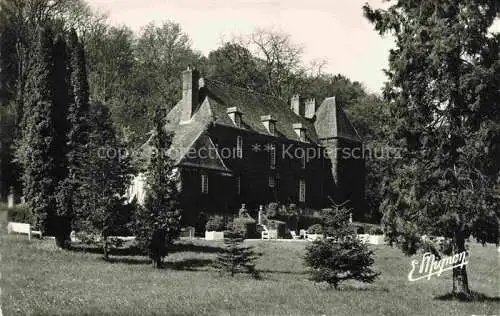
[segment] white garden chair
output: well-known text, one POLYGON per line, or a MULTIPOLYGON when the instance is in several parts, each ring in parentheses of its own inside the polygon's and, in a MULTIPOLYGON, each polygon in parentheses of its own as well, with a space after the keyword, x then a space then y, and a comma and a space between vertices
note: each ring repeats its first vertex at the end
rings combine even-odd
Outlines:
POLYGON ((296 231, 292 230, 291 229, 290 233, 292 237, 293 240, 297 240, 301 239, 301 236, 300 235, 296 235, 296 231))

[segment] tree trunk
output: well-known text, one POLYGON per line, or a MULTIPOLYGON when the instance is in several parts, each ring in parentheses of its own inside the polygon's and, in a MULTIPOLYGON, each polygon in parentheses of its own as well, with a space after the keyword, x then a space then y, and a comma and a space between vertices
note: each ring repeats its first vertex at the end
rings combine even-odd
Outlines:
POLYGON ((150 248, 150 256, 153 262, 153 267, 156 268, 161 268, 162 266, 162 259, 164 255, 165 245, 165 234, 164 230, 159 229, 161 230, 154 230, 152 238, 150 248))
POLYGON ((65 249, 66 247, 66 239, 64 235, 59 233, 55 236, 56 247, 57 246, 58 248, 65 249))
MULTIPOLYGON (((471 297, 471 292, 469 288, 467 273, 466 269, 466 265, 460 267, 460 266, 453 269, 453 290, 452 292, 453 296, 459 299, 469 300, 471 297)), ((454 240, 454 254, 460 253, 466 251, 465 246, 465 240, 463 232, 456 232, 454 240)))
POLYGON ((69 249, 71 244, 71 240, 70 235, 71 231, 67 229, 69 228, 70 230, 70 224, 68 219, 64 217, 58 216, 59 217, 55 217, 54 222, 55 223, 53 229, 55 237, 56 245, 58 247, 62 249, 69 249))
POLYGON ((102 236, 103 240, 103 250, 104 258, 105 260, 109 259, 109 245, 108 240, 106 236, 102 236))

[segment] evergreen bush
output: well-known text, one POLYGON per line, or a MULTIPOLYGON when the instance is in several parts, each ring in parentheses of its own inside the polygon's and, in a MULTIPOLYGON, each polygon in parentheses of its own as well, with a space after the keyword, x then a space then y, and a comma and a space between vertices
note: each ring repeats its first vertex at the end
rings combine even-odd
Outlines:
POLYGON ((356 235, 349 222, 350 210, 342 209, 338 207, 333 211, 325 213, 323 232, 327 238, 320 239, 313 242, 307 249, 305 259, 305 264, 309 267, 312 280, 316 282, 326 282, 337 290, 339 283, 348 280, 355 280, 363 282, 371 283, 378 277, 379 273, 373 271, 371 267, 374 262, 373 255, 373 251, 368 249, 368 247, 356 238, 356 235))
POLYGON ((11 208, 7 208, 7 206, 4 206, 0 205, 0 211, 6 211, 7 213, 7 218, 9 222, 27 223, 33 225, 35 220, 33 213, 32 213, 27 205, 17 205, 11 208))
POLYGON ((241 232, 245 238, 251 238, 256 236, 257 232, 257 228, 256 221, 252 218, 248 216, 241 216, 243 217, 238 217, 234 219, 232 225, 232 229, 237 230, 241 232))
POLYGON ((219 215, 212 215, 208 220, 205 227, 206 231, 224 231, 226 227, 226 224, 223 216, 219 215))
POLYGON ((222 274, 228 274, 232 277, 239 272, 247 272, 251 274, 255 277, 258 277, 258 273, 255 269, 255 261, 259 256, 253 251, 253 247, 247 247, 243 245, 244 239, 242 232, 236 229, 233 229, 225 233, 224 243, 225 247, 220 251, 213 266, 222 274))
POLYGON ((307 232, 310 234, 322 234, 323 232, 323 226, 320 224, 315 224, 311 226, 307 229, 307 232))

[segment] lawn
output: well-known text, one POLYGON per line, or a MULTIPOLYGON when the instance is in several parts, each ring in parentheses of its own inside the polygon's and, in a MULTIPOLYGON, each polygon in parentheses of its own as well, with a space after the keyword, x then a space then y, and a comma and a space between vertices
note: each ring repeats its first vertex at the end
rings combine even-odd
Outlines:
POLYGON ((102 256, 94 251, 56 251, 49 240, 29 242, 24 236, 9 236, 1 234, 1 272, 2 308, 5 315, 230 315, 473 315, 491 315, 500 313, 498 266, 498 254, 495 246, 485 247, 471 243, 472 257, 469 268, 470 285, 473 290, 485 294, 481 301, 466 303, 439 298, 451 290, 451 273, 412 283, 407 280, 411 258, 403 256, 399 250, 384 246, 376 246, 376 269, 382 273, 381 278, 371 285, 347 284, 339 291, 327 289, 324 285, 310 282, 302 261, 306 242, 248 241, 263 255, 256 266, 262 273, 262 280, 255 280, 245 275, 239 275, 233 278, 220 276, 209 266, 221 244, 216 242, 194 241, 182 241, 168 258, 168 268, 154 271, 143 256, 114 255, 112 263, 103 261, 102 256))

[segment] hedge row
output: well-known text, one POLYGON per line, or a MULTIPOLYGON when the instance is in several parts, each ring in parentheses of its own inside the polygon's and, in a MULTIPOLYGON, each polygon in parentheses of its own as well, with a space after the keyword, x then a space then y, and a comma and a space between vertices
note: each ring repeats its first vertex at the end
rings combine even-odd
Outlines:
POLYGON ((34 224, 34 217, 26 205, 17 205, 12 208, 8 208, 6 204, 0 204, 0 212, 6 212, 7 214, 7 220, 10 222, 14 222, 25 223, 34 224))

